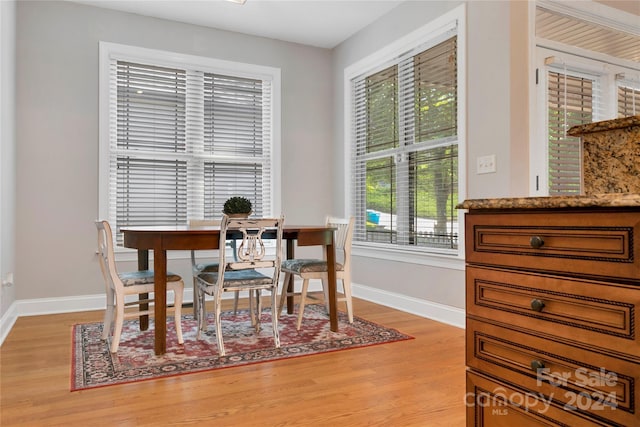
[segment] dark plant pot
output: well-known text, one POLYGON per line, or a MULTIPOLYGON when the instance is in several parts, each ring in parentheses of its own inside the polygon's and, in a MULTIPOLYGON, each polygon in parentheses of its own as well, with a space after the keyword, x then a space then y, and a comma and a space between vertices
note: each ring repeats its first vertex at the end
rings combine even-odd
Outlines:
POLYGON ((248 218, 251 214, 251 212, 247 212, 249 213, 238 213, 226 214, 229 218, 238 219, 244 219, 248 218))

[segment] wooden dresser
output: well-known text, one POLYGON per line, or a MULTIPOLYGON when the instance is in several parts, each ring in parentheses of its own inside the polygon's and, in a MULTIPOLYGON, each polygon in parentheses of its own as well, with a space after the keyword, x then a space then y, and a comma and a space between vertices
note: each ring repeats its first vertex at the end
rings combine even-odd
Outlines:
POLYGON ((468 200, 458 206, 467 210, 465 225, 466 263, 466 302, 467 426, 640 426, 640 236, 640 193, 622 196, 568 197, 468 200))

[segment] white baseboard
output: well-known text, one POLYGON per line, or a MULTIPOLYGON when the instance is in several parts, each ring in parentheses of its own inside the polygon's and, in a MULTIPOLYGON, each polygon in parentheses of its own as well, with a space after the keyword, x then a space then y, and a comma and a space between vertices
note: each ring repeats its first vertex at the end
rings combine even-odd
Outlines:
MULTIPOLYGON (((54 298, 47 298, 23 300, 14 301, 0 321, 0 347, 18 318, 24 316, 30 316, 65 313, 100 310, 104 310, 106 305, 106 298, 105 294, 77 296, 54 298)), ((184 302, 193 302, 193 292, 192 288, 185 288, 184 293, 184 302)), ((173 303, 173 297, 172 293, 168 293, 167 298, 167 303, 173 303)))
MULTIPOLYGON (((461 328, 465 328, 465 313, 463 309, 444 305, 354 283, 352 286, 353 296, 379 304, 461 328)), ((104 310, 106 302, 104 294, 77 296, 68 297, 19 300, 14 302, 0 320, 0 344, 1 346, 18 318, 22 316, 28 316, 52 314, 98 310, 104 310)), ((185 286, 184 302, 193 302, 193 289, 185 286)), ((321 291, 320 283, 312 283, 309 291, 321 291)), ((168 302, 173 304, 173 294, 168 293, 168 302)), ((234 298, 232 293, 224 297, 234 298)))
POLYGON ((380 289, 354 283, 352 283, 352 296, 382 305, 430 319, 464 329, 465 327, 465 310, 460 308, 441 304, 380 289))
POLYGON ((15 301, 8 309, 5 313, 0 320, 0 347, 11 330, 16 321, 18 317, 15 301))

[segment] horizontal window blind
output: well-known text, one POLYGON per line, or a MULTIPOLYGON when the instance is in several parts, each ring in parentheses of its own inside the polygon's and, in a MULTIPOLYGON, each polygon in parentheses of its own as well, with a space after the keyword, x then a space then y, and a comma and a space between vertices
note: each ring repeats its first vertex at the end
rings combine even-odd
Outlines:
POLYGON ((225 201, 232 196, 243 196, 252 200, 254 216, 271 214, 272 83, 268 79, 219 74, 191 68, 175 68, 115 58, 111 58, 109 65, 110 126, 109 161, 109 219, 115 226, 117 244, 122 245, 121 227, 143 225, 173 225, 186 224, 188 219, 219 218, 225 201))
POLYGON ((398 147, 399 142, 398 127, 398 73, 397 66, 393 66, 366 78, 365 92, 360 94, 359 99, 366 107, 366 114, 364 123, 366 124, 366 152, 373 152, 398 147))
POLYGON ((455 208, 458 192, 457 129, 457 39, 454 29, 398 58, 389 65, 370 74, 364 74, 351 80, 352 100, 352 171, 352 210, 356 218, 354 241, 368 244, 453 249, 457 248, 457 214, 455 208))
POLYGON ((263 93, 261 80, 243 78, 205 73, 204 78, 205 123, 204 144, 204 153, 235 156, 261 156, 263 151, 262 136, 262 103, 263 93))
POLYGON ((593 79, 569 74, 567 71, 561 72, 549 71, 547 76, 548 86, 548 145, 549 167, 549 195, 576 194, 581 193, 581 161, 580 138, 568 136, 566 131, 573 126, 592 122, 594 114, 594 92, 596 83, 593 79))
POLYGON ((269 205, 270 195, 269 191, 270 175, 269 161, 270 153, 269 143, 270 127, 268 117, 269 108, 265 108, 265 101, 270 91, 270 84, 261 80, 217 74, 204 73, 204 112, 205 116, 204 137, 204 153, 209 156, 205 164, 205 179, 204 210, 206 218, 220 216, 225 201, 231 196, 238 195, 246 197, 252 201, 254 215, 261 216, 270 211, 269 205))
POLYGON ((640 114, 640 84, 636 84, 635 86, 630 82, 622 81, 618 83, 617 90, 617 107, 618 117, 626 117, 640 114))
POLYGON ((263 199, 263 167, 260 163, 249 164, 225 162, 205 162, 205 175, 204 214, 206 218, 215 218, 220 216, 225 202, 228 198, 238 194, 243 194, 252 201, 253 216, 262 216, 266 214, 263 211, 264 200, 263 199))
POLYGON ((415 56, 413 63, 415 80, 417 84, 415 95, 416 140, 420 141, 435 140, 455 136, 457 132, 457 106, 456 43, 457 39, 454 37, 435 46, 415 56))

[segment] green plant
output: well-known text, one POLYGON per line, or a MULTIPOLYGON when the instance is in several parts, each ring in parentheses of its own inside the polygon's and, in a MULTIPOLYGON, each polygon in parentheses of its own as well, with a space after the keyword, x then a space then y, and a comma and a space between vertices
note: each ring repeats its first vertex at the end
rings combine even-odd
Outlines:
POLYGON ((223 212, 228 215, 233 214, 246 214, 251 213, 252 209, 252 204, 250 200, 244 197, 238 196, 234 196, 225 201, 223 209, 223 212))

